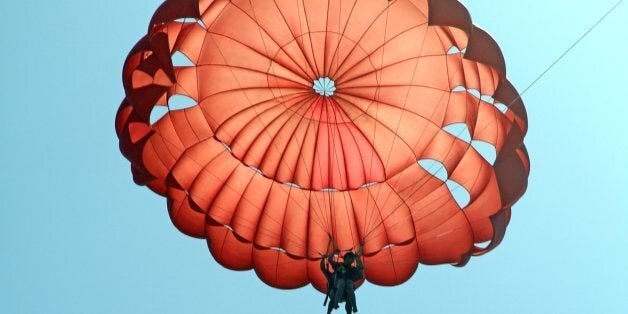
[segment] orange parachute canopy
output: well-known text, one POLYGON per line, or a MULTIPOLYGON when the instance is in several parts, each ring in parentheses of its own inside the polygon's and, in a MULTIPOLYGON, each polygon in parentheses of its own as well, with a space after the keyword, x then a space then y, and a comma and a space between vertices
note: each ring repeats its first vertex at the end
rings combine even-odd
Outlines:
POLYGON ((134 181, 167 198, 168 210, 174 225, 187 235, 206 239, 212 255, 223 266, 236 270, 254 269, 263 282, 278 288, 298 288, 311 282, 321 292, 327 286, 318 264, 327 249, 329 235, 341 250, 357 249, 363 243, 366 280, 379 285, 398 285, 411 278, 419 263, 464 265, 472 255, 480 255, 494 248, 503 238, 513 204, 523 195, 527 185, 529 159, 522 140, 527 129, 526 111, 518 93, 505 77, 505 62, 497 44, 487 33, 472 24, 467 10, 455 0, 168 0, 155 12, 146 35, 132 49, 124 65, 123 80, 126 96, 117 113, 116 129, 123 155, 130 160, 134 181))

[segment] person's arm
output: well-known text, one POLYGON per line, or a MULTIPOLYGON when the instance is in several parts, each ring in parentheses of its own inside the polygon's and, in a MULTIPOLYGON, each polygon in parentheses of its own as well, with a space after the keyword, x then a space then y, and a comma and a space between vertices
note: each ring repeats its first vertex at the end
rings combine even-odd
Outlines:
POLYGON ((335 249, 327 258, 328 262, 332 267, 335 271, 337 264, 334 260, 334 256, 341 251, 337 250, 339 249, 335 249))
POLYGON ((357 265, 357 272, 359 275, 359 276, 361 280, 364 276, 364 266, 360 255, 359 257, 358 255, 356 263, 357 265))
POLYGON ((325 257, 321 258, 320 267, 321 270, 327 279, 328 281, 331 276, 331 273, 328 268, 327 264, 325 263, 326 259, 327 258, 323 258, 325 257))
POLYGON ((333 265, 334 262, 333 259, 334 254, 333 253, 327 257, 327 259, 328 263, 333 265))
POLYGON ((356 260, 356 263, 357 267, 359 270, 363 270, 364 268, 363 262, 362 261, 361 256, 358 256, 356 260))
POLYGON ((363 245, 361 245, 358 250, 356 256, 356 262, 357 274, 359 275, 360 279, 364 278, 364 267, 361 256, 362 254, 363 249, 363 245))

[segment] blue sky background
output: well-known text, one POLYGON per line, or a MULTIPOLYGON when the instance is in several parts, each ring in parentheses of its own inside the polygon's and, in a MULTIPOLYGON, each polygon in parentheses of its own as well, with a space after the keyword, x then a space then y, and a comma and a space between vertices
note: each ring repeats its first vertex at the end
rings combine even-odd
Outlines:
MULTIPOLYGON (((323 313, 323 296, 310 287, 289 291, 276 290, 262 284, 252 272, 233 272, 222 268, 212 260, 204 242, 184 236, 171 225, 162 199, 145 188, 133 185, 127 161, 120 154, 113 126, 115 113, 123 95, 120 73, 127 52, 144 33, 159 0, 129 1, 42 1, 0 1, 0 81, 3 88, 0 123, 0 313, 323 313)), ((628 165, 627 101, 628 3, 624 3, 525 95, 531 128, 525 140, 533 162, 528 192, 516 206, 504 243, 490 254, 472 260, 464 269, 447 266, 422 266, 408 283, 392 288, 365 284, 357 293, 361 313, 628 313, 628 219, 626 202, 628 165)), ((465 0, 475 23, 492 33, 506 56, 510 81, 521 91, 616 2, 612 0, 588 1, 549 0, 539 1, 503 1, 465 0)))

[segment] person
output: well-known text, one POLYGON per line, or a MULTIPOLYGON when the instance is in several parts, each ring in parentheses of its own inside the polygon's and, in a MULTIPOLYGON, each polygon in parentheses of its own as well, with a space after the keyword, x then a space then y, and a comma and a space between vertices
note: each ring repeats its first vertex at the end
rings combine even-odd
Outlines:
MULTIPOLYGON (((336 293, 335 284, 335 280, 334 273, 329 270, 329 264, 325 262, 328 261, 327 256, 323 256, 321 259, 320 267, 324 275, 327 280, 327 294, 323 306, 328 305, 327 313, 330 314, 334 308, 334 301, 327 302, 329 298, 335 298, 335 291, 336 293)), ((346 297, 344 294, 339 302, 345 302, 345 309, 347 314, 352 314, 352 307, 350 302, 346 302, 346 297)), ((335 308, 339 308, 337 306, 335 308)))
POLYGON ((327 313, 330 314, 332 310, 339 308, 338 303, 345 301, 345 309, 347 314, 355 313, 358 311, 354 289, 354 283, 364 278, 364 267, 360 257, 362 249, 361 246, 357 254, 351 251, 344 254, 342 262, 336 262, 333 258, 339 251, 337 250, 331 255, 326 258, 321 259, 321 269, 328 281, 328 296, 330 300, 327 313), (330 271, 327 265, 325 265, 325 260, 331 266, 333 272, 330 271), (355 261, 356 266, 353 265, 355 261))

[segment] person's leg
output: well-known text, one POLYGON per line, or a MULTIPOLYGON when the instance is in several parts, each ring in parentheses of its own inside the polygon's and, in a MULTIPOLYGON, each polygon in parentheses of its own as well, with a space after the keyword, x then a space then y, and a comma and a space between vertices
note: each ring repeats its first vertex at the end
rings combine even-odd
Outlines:
POLYGON ((333 305, 334 308, 338 308, 338 304, 340 301, 344 292, 345 288, 345 280, 341 279, 337 279, 336 282, 334 297, 332 300, 333 305))
POLYGON ((336 292, 336 288, 337 287, 333 286, 328 289, 330 289, 328 293, 329 293, 329 298, 328 303, 327 314, 329 314, 333 311, 334 307, 335 297, 336 292))
POLYGON ((346 314, 352 314, 352 307, 350 302, 346 300, 345 305, 346 314))
POLYGON ((347 303, 351 303, 353 312, 357 312, 357 306, 355 293, 354 288, 354 284, 352 280, 347 280, 345 284, 345 288, 347 297, 347 303))
POLYGON ((331 314, 331 313, 333 310, 334 304, 333 300, 333 296, 332 296, 329 301, 327 310, 327 314, 331 314))

